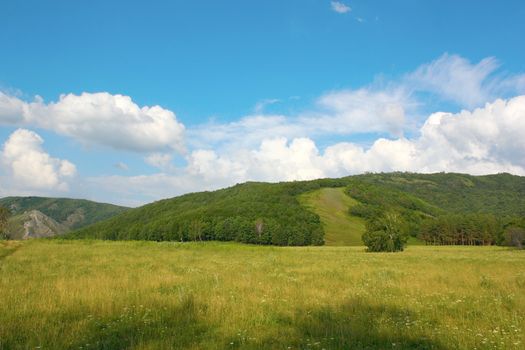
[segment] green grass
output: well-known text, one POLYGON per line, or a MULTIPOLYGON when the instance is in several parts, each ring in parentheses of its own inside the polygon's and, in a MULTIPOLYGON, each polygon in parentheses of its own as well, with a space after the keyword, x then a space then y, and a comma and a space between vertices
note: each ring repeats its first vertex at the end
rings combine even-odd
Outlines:
POLYGON ((403 253, 366 253, 363 247, 275 247, 250 246, 230 243, 183 243, 36 240, 21 242, 0 242, 0 349, 323 349, 523 349, 525 326, 525 252, 497 247, 410 247, 403 253))
POLYGON ((363 244, 361 238, 365 230, 365 221, 358 217, 349 215, 347 210, 358 202, 344 193, 345 188, 323 188, 318 190, 312 191, 299 196, 300 203, 319 215, 325 231, 325 244, 331 246, 359 246, 363 244))

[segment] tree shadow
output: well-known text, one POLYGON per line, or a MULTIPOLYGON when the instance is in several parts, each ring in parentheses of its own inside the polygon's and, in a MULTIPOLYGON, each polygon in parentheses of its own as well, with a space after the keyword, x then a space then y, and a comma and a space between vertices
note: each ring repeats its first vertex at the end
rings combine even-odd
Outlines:
POLYGON ((327 306, 310 310, 299 309, 291 316, 279 318, 281 332, 277 337, 264 339, 259 346, 265 348, 318 349, 434 349, 439 350, 447 348, 428 334, 437 322, 425 319, 425 327, 421 327, 421 321, 410 311, 383 304, 372 304, 360 299, 355 299, 337 308, 327 306))
POLYGON ((82 333, 77 342, 66 347, 73 349, 131 349, 141 345, 156 348, 183 349, 199 343, 208 333, 210 329, 199 317, 199 307, 191 296, 182 301, 180 305, 174 308, 158 307, 151 309, 135 306, 124 309, 120 315, 99 319, 93 319, 82 333))

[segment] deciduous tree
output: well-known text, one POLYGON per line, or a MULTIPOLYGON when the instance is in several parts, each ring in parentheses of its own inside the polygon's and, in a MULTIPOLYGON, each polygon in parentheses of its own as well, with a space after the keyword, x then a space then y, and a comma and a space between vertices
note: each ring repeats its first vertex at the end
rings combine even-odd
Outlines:
POLYGON ((398 214, 389 212, 380 217, 368 222, 366 230, 362 237, 364 244, 368 247, 368 251, 375 252, 391 252, 402 251, 407 241, 408 237, 403 228, 404 226, 398 214))

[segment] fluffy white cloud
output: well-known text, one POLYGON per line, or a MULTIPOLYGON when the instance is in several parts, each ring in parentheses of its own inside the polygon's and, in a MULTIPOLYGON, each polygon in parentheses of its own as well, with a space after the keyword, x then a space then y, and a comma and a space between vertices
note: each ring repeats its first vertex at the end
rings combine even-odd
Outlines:
POLYGON ((67 180, 75 175, 76 171, 75 165, 66 160, 62 160, 52 157, 42 149, 43 139, 37 134, 31 131, 24 129, 19 129, 12 133, 3 146, 2 152, 0 158, 3 170, 1 176, 5 186, 7 185, 9 189, 3 189, 14 193, 20 191, 34 190, 39 191, 50 191, 55 190, 64 191, 68 189, 68 185, 67 180))
POLYGON ((316 163, 319 158, 319 153, 315 144, 310 138, 295 138, 290 142, 285 138, 272 138, 263 140, 257 149, 239 149, 230 153, 218 154, 214 151, 208 150, 198 150, 193 152, 188 159, 187 173, 192 176, 196 176, 212 184, 215 180, 232 183, 250 180, 269 181, 298 180, 315 178, 324 175, 316 163))
POLYGON ((351 11, 351 8, 343 3, 339 1, 331 1, 331 6, 332 10, 338 13, 342 13, 341 14, 351 11))
POLYGON ((324 157, 330 161, 326 169, 332 171, 331 175, 369 171, 397 171, 436 172, 443 171, 464 172, 474 174, 482 174, 502 172, 510 172, 516 174, 525 174, 525 107, 525 96, 520 96, 507 100, 497 100, 473 111, 464 110, 457 114, 437 112, 428 117, 421 129, 418 137, 411 139, 402 138, 393 140, 379 139, 368 149, 345 143, 332 146, 325 150, 324 157))
POLYGON ((429 117, 421 129, 421 136, 418 142, 421 149, 428 149, 423 158, 428 165, 432 164, 432 158, 436 159, 441 166, 473 173, 482 173, 498 171, 510 171, 516 173, 522 173, 525 168, 525 120, 525 96, 520 96, 507 100, 497 100, 473 111, 462 111, 458 114, 444 113, 435 113, 429 117))
MULTIPOLYGON (((139 107, 127 96, 104 94, 62 95, 59 101, 47 104, 37 97, 31 104, 12 96, 0 93, 0 124, 31 125, 46 128, 89 144, 104 145, 115 148, 145 152, 144 161, 160 170, 158 174, 139 176, 111 176, 86 179, 77 193, 84 197, 115 201, 116 194, 122 204, 136 204, 193 191, 210 190, 250 180, 265 181, 297 180, 341 176, 369 171, 410 171, 425 172, 448 171, 482 174, 506 171, 516 174, 525 174, 525 97, 498 99, 525 90, 525 75, 507 75, 498 73, 498 62, 490 57, 474 65, 459 56, 445 55, 394 81, 381 81, 359 89, 328 92, 316 100, 314 108, 291 116, 262 114, 263 105, 274 101, 261 101, 259 114, 247 116, 236 121, 222 124, 212 122, 190 128, 187 132, 190 152, 183 154, 187 165, 175 167, 174 154, 183 150, 184 127, 171 111, 156 107, 139 107), (435 98, 439 101, 453 101, 466 110, 455 113, 426 113, 430 108, 427 102, 435 98), (368 144, 329 141, 363 133, 368 144), (108 191, 108 197, 93 198, 90 194, 108 191)), ((47 186, 59 188, 69 169, 51 160, 57 181, 48 181, 47 186)), ((14 173, 13 162, 7 162, 10 173, 14 173)), ((29 161, 17 169, 32 166, 29 161)), ((39 148, 37 154, 47 154, 39 148)))
POLYGON ((245 181, 285 181, 344 176, 368 171, 463 172, 474 174, 483 174, 503 172, 525 175, 525 96, 520 96, 507 100, 499 100, 472 111, 465 110, 458 113, 435 113, 429 116, 415 138, 378 139, 369 147, 347 142, 336 143, 321 151, 311 138, 294 138, 290 140, 280 137, 263 139, 257 148, 239 148, 225 152, 210 150, 196 150, 187 156, 188 165, 173 172, 148 176, 99 178, 90 180, 99 186, 116 187, 124 199, 141 197, 144 202, 194 191, 215 189, 245 181), (152 196, 145 198, 141 192, 147 193, 152 196))
POLYGON ((28 105, 16 97, 5 94, 0 91, 0 124, 8 125, 12 125, 19 124, 24 122, 24 109, 28 105))
POLYGON ((91 145, 101 145, 123 150, 142 152, 150 152, 170 149, 179 152, 184 152, 184 126, 178 122, 174 113, 159 106, 141 107, 134 103, 130 97, 122 95, 113 95, 105 92, 61 95, 57 102, 45 103, 38 96, 33 102, 27 103, 15 97, 9 96, 0 92, 0 124, 30 125, 52 130, 60 134, 71 137, 83 143, 91 145))

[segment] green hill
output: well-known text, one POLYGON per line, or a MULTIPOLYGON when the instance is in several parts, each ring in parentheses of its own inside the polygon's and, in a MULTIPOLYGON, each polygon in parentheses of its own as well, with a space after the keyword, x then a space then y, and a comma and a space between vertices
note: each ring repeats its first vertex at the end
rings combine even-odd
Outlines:
POLYGON ((60 235, 71 230, 78 229, 109 218, 122 212, 128 208, 110 204, 100 203, 79 199, 35 197, 6 197, 0 199, 0 206, 8 208, 11 212, 12 216, 9 220, 8 227, 8 233, 10 238, 15 239, 38 237, 47 237, 56 235, 60 235))
POLYGON ((132 209, 111 219, 72 233, 68 237, 89 237, 107 239, 131 239, 187 241, 192 240, 211 240, 234 241, 262 244, 287 245, 323 245, 323 231, 318 215, 308 210, 300 204, 297 195, 307 191, 324 187, 344 187, 345 181, 328 179, 311 181, 274 184, 251 182, 212 192, 194 193, 152 203, 139 208, 132 209))
POLYGON ((339 179, 325 179, 309 181, 286 182, 274 184, 250 182, 217 191, 194 193, 152 203, 139 208, 131 209, 112 218, 65 235, 70 238, 81 238, 159 240, 185 241, 190 240, 214 240, 281 245, 306 245, 356 243, 361 228, 352 231, 351 235, 343 237, 348 229, 338 227, 346 209, 355 217, 342 222, 349 228, 358 226, 357 216, 367 220, 389 210, 401 213, 409 232, 415 237, 424 221, 451 214, 490 214, 500 218, 525 216, 525 177, 503 174, 484 176, 475 176, 460 174, 432 174, 388 173, 352 176, 339 179), (342 196, 342 190, 320 191, 319 197, 306 192, 335 187, 342 188, 353 199, 342 196), (308 198, 315 200, 313 204, 308 198))
POLYGON ((420 203, 413 205, 427 212, 445 211, 456 213, 490 213, 500 216, 525 216, 525 177, 517 176, 504 173, 495 175, 477 176, 453 173, 420 174, 412 173, 383 173, 379 174, 370 174, 351 176, 349 184, 366 184, 377 189, 383 198, 385 192, 395 196, 401 194, 405 203, 409 201, 420 203))

